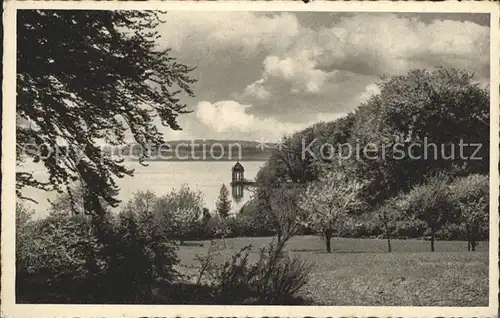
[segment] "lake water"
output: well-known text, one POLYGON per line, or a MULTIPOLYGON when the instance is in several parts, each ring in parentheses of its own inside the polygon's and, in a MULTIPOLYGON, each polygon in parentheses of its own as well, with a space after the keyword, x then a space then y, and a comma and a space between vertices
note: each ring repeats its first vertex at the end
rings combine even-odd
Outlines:
MULTIPOLYGON (((149 190, 160 196, 169 192, 173 189, 178 189, 184 184, 188 185, 191 189, 202 191, 206 207, 213 211, 222 184, 225 184, 231 193, 230 183, 231 181, 231 170, 235 163, 226 161, 212 162, 205 161, 177 162, 170 162, 162 161, 148 162, 148 166, 145 167, 135 161, 126 161, 126 167, 135 169, 134 177, 126 177, 117 180, 120 190, 119 199, 121 199, 123 204, 129 199, 138 191, 144 191, 149 190)), ((34 208, 38 217, 42 217, 48 214, 47 208, 51 205, 47 200, 53 200, 57 197, 57 193, 46 192, 30 188, 26 188, 22 194, 36 200, 38 204, 30 203, 26 201, 26 204, 34 208)), ((244 176, 246 179, 253 180, 264 162, 260 161, 258 162, 241 162, 245 169, 244 176)), ((43 178, 46 174, 42 167, 27 162, 22 170, 34 172, 36 178, 43 178)), ((245 189, 243 198, 238 203, 233 200, 233 211, 237 211, 249 198, 251 193, 245 189)))

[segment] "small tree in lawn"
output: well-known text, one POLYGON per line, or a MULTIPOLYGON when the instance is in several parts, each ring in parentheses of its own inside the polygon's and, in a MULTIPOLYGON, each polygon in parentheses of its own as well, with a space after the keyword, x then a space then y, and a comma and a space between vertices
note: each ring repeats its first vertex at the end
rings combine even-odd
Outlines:
POLYGON ((489 221, 489 179, 487 175, 473 174, 466 177, 459 178, 452 183, 452 200, 456 205, 457 210, 460 215, 460 221, 465 228, 468 244, 468 251, 474 251, 480 238, 481 228, 488 229, 489 221))
POLYGON ((425 222, 430 235, 431 251, 435 252, 435 235, 446 223, 456 218, 454 204, 450 198, 450 189, 446 175, 442 174, 431 176, 426 183, 415 186, 409 193, 403 196, 404 201, 401 205, 409 216, 413 216, 425 222))
POLYGON ((177 191, 174 190, 170 193, 158 199, 156 207, 155 208, 158 214, 162 215, 163 223, 165 227, 165 232, 171 237, 179 239, 180 243, 183 244, 187 234, 193 230, 197 225, 201 218, 204 204, 201 192, 192 191, 188 186, 183 185, 181 189, 177 191))
POLYGON ((402 211, 401 205, 403 201, 400 201, 398 197, 393 197, 393 198, 386 200, 384 204, 377 210, 379 220, 383 228, 387 242, 389 254, 392 250, 391 243, 391 235, 392 233, 391 222, 394 221, 396 215, 402 211))
POLYGON ((467 239, 468 243, 468 251, 475 251, 479 238, 479 234, 481 227, 488 224, 488 216, 489 218, 488 210, 489 204, 485 198, 481 198, 477 201, 468 203, 459 202, 461 213, 461 218, 466 230, 467 239))
POLYGON ((269 223, 274 229, 276 233, 278 241, 277 244, 277 249, 281 249, 284 244, 292 237, 296 234, 304 217, 304 211, 299 205, 299 201, 301 194, 301 187, 295 184, 284 184, 279 187, 268 189, 267 202, 270 211, 271 219, 269 223))
POLYGON ((229 214, 231 210, 231 202, 229 198, 229 192, 225 184, 222 184, 218 198, 216 204, 216 210, 218 215, 222 218, 226 218, 229 214))
POLYGON ((334 171, 327 171, 319 177, 318 181, 312 182, 307 188, 306 192, 301 201, 301 207, 308 211, 307 222, 313 228, 325 239, 327 252, 331 253, 331 239, 335 231, 342 227, 349 217, 349 210, 362 203, 358 198, 358 194, 361 188, 362 184, 354 179, 348 179, 346 175, 342 172, 334 171))

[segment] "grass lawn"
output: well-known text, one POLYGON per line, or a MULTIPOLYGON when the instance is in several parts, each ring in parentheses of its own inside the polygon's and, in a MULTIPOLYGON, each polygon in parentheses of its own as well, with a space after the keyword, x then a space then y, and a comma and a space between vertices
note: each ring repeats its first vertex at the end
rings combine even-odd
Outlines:
MULTIPOLYGON (((311 297, 315 304, 345 306, 352 305, 379 306, 488 306, 488 242, 481 242, 476 252, 467 252, 467 242, 436 241, 436 252, 430 253, 430 242, 417 240, 392 240, 392 253, 387 253, 387 240, 365 239, 332 239, 332 253, 326 253, 325 244, 318 236, 301 236, 292 238, 285 248, 291 253, 296 253, 313 264, 313 270, 310 281, 303 290, 301 296, 311 297)), ((198 266, 195 255, 206 256, 209 244, 208 240, 200 242, 188 242, 185 246, 181 246, 178 253, 182 264, 181 270, 185 272, 197 272, 192 267, 198 266)), ((227 249, 215 257, 218 262, 248 244, 252 244, 252 257, 257 258, 259 248, 264 247, 270 242, 271 238, 234 238, 226 240, 227 249)), ((223 245, 222 240, 217 240, 217 244, 223 245)))

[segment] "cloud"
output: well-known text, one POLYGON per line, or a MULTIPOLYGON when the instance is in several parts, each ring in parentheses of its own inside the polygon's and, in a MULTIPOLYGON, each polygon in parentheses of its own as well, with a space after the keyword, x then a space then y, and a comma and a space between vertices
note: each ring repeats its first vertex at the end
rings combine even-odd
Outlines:
POLYGON ((380 88, 377 84, 373 83, 371 83, 365 87, 365 90, 359 94, 356 98, 356 101, 360 104, 365 102, 369 100, 370 98, 371 97, 380 93, 381 92, 380 88))
POLYGON ((300 128, 298 124, 290 124, 282 122, 272 118, 259 118, 251 114, 247 114, 247 109, 251 107, 250 105, 243 105, 235 101, 228 100, 214 103, 206 101, 200 102, 197 107, 196 116, 200 123, 210 128, 213 132, 230 136, 247 139, 252 139, 256 140, 262 137, 268 140, 277 140, 283 135, 294 131, 300 128))
POLYGON ((322 28, 317 34, 315 44, 321 52, 318 56, 318 62, 321 69, 347 69, 356 73, 375 74, 400 74, 407 71, 411 68, 444 66, 464 68, 471 70, 488 63, 489 49, 489 28, 469 22, 435 20, 428 24, 424 23, 417 19, 384 14, 359 14, 354 16, 344 18, 338 23, 329 28, 322 28))
POLYGON ((164 19, 166 23, 162 24, 159 30, 163 40, 162 44, 180 52, 201 53, 207 58, 219 52, 225 54, 234 53, 246 56, 251 56, 263 50, 276 52, 286 50, 292 43, 293 38, 298 34, 300 26, 295 15, 288 13, 281 13, 263 14, 256 12, 192 12, 172 11, 167 13, 164 19))
POLYGON ((175 133, 176 136, 194 135, 198 136, 259 138, 260 134, 277 136, 304 127, 321 118, 334 118, 351 111, 379 90, 375 83, 380 75, 404 74, 411 68, 455 67, 475 72, 479 81, 486 84, 489 80, 489 28, 472 22, 442 19, 437 15, 425 19, 422 15, 402 15, 385 13, 336 14, 332 16, 317 13, 319 24, 311 14, 308 21, 293 13, 225 12, 168 12, 160 29, 162 45, 173 49, 173 54, 183 62, 198 66, 194 73, 199 80, 194 86, 197 98, 192 104, 195 112, 183 126, 184 131, 175 133))
POLYGON ((381 75, 396 75, 403 74, 413 68, 432 68, 441 66, 465 69, 476 73, 480 82, 487 82, 489 77, 489 28, 468 21, 435 20, 425 23, 414 17, 405 17, 392 14, 362 14, 341 17, 329 26, 323 26, 316 30, 302 25, 292 44, 286 51, 269 55, 262 60, 262 75, 247 85, 241 96, 242 103, 249 102, 254 105, 251 111, 256 114, 269 114, 270 107, 278 113, 284 113, 288 116, 304 117, 304 111, 331 111, 331 106, 336 107, 335 112, 352 110, 373 93, 377 92, 376 85, 367 86, 375 81, 381 75))
POLYGON ((264 66, 265 70, 264 77, 264 81, 269 78, 274 78, 283 79, 291 84, 291 93, 298 93, 302 92, 309 93, 317 93, 322 89, 325 82, 330 76, 330 74, 316 68, 316 61, 310 58, 310 53, 305 50, 292 57, 286 57, 282 59, 276 56, 268 56, 264 61, 264 66))
POLYGON ((232 136, 228 138, 236 138, 250 140, 258 140, 262 138, 269 141, 276 141, 285 136, 305 128, 319 121, 332 121, 346 114, 341 113, 318 113, 308 121, 298 123, 281 121, 271 118, 260 118, 247 112, 253 107, 250 105, 243 105, 235 101, 228 100, 213 103, 206 101, 201 102, 197 105, 196 116, 197 120, 208 129, 212 136, 232 136))
POLYGON ((262 100, 266 100, 270 97, 271 93, 264 88, 263 85, 265 81, 264 79, 260 79, 248 85, 245 89, 243 93, 244 96, 252 96, 258 99, 262 100))

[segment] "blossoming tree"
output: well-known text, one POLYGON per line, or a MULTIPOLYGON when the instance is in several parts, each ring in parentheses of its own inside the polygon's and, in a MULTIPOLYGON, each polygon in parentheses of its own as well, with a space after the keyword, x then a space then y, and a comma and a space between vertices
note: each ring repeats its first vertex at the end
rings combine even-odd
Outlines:
POLYGON ((361 188, 362 184, 356 180, 348 178, 343 172, 335 171, 327 171, 322 173, 317 181, 310 183, 300 203, 301 207, 308 212, 306 223, 320 234, 325 239, 327 252, 331 253, 331 239, 334 233, 348 222, 350 210, 361 204, 358 194, 361 188))

